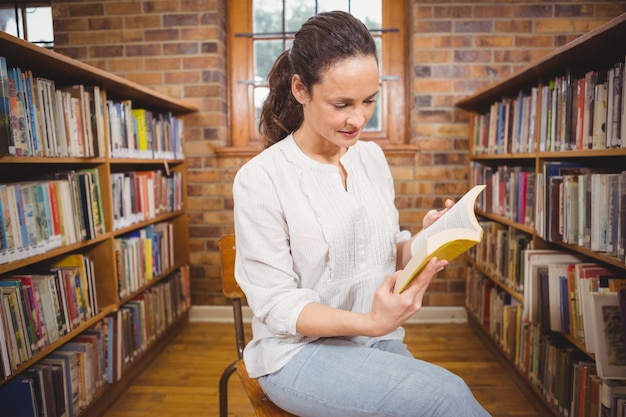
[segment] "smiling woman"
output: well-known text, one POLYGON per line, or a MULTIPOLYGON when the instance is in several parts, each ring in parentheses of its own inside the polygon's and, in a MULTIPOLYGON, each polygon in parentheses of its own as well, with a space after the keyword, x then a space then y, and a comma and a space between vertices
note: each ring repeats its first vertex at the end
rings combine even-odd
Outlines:
MULTIPOLYGON (((391 292, 399 273, 409 260, 411 233, 400 230, 391 171, 381 147, 370 141, 360 140, 373 113, 380 86, 376 43, 366 25, 347 12, 333 10, 310 17, 295 34, 292 46, 278 56, 268 75, 269 94, 261 113, 260 129, 265 138, 265 149, 240 168, 233 181, 234 221, 236 240, 235 276, 253 313, 251 342, 246 346, 243 357, 247 371, 276 405, 298 416, 335 416, 361 417, 375 415, 443 417, 462 415, 480 417, 488 415, 460 377, 438 366, 414 358, 404 343, 404 322, 420 310, 427 286, 448 261, 433 259, 419 275, 417 282, 401 294, 391 292)), ((427 228, 442 214, 434 210, 423 219, 427 228)))
MULTIPOLYGON (((376 102, 375 98, 378 93, 378 65, 374 55, 349 59, 345 59, 331 66, 326 72, 323 79, 310 86, 310 80, 305 81, 297 73, 292 80, 292 94, 301 106, 303 115, 302 122, 294 134, 294 140, 308 157, 341 166, 339 159, 349 147, 354 145, 373 114, 376 102)), ((282 136, 291 132, 283 131, 282 136)))

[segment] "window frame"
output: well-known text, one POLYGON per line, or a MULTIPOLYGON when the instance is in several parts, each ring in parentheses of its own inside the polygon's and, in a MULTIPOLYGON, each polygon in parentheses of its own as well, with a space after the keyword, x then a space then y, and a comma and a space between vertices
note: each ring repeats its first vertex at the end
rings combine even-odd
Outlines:
MULTIPOLYGON (((407 64, 408 56, 408 0, 382 0, 382 23, 384 32, 381 36, 382 40, 381 63, 381 86, 378 100, 381 107, 381 132, 362 132, 361 139, 377 142, 384 149, 396 149, 408 146, 407 64)), ((230 145, 223 149, 222 153, 258 152, 262 147, 255 123, 254 88, 239 80, 251 80, 254 76, 254 62, 253 39, 249 37, 235 36, 237 34, 253 32, 252 26, 253 22, 252 0, 232 0, 228 2, 227 19, 228 40, 227 49, 228 60, 230 145)))
MULTIPOLYGON (((15 14, 19 14, 19 18, 22 21, 16 21, 17 33, 15 36, 34 44, 50 50, 54 49, 54 32, 49 34, 53 37, 49 40, 38 41, 32 41, 28 36, 28 22, 27 9, 32 8, 40 8, 45 7, 51 9, 52 5, 51 0, 32 0, 5 1, 0 0, 0 7, 4 10, 12 10, 15 14)), ((52 25, 52 18, 50 22, 52 25)))

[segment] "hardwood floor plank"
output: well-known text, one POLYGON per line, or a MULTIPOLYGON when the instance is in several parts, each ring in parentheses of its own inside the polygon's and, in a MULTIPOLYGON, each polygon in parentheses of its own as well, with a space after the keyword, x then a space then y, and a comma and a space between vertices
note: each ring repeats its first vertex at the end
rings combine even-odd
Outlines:
MULTIPOLYGON (((142 374, 138 376, 127 391, 108 411, 104 417, 143 417, 218 416, 219 403, 218 383, 222 370, 237 357, 232 324, 199 323, 189 323, 142 374)), ((539 414, 468 325, 464 324, 422 324, 405 326, 407 330, 406 343, 417 358, 441 365, 460 376, 467 382, 478 400, 495 417, 539 417, 539 414)), ((229 380, 229 417, 255 417, 236 374, 229 380)))

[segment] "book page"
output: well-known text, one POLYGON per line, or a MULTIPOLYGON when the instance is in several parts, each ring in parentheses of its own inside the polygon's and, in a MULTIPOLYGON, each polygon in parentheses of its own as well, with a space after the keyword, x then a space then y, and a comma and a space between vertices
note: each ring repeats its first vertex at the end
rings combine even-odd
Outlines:
POLYGON ((484 189, 486 185, 476 185, 461 198, 458 202, 431 225, 418 233, 412 244, 411 251, 412 254, 432 236, 444 230, 459 228, 463 228, 477 230, 482 230, 474 214, 474 208, 475 202, 478 196, 484 189))

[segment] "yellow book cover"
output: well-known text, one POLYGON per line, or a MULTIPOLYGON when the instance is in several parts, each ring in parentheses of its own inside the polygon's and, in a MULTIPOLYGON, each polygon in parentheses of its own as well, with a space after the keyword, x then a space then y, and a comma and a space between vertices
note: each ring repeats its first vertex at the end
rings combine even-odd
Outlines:
POLYGON ((474 206, 477 198, 486 186, 482 185, 476 185, 469 191, 449 210, 430 226, 418 233, 411 246, 412 257, 400 274, 394 288, 394 293, 400 293, 405 290, 433 257, 450 261, 463 253, 478 243, 482 238, 483 231, 475 215, 474 206))
POLYGON ((132 109, 131 114, 135 120, 136 126, 137 132, 136 130, 137 138, 136 149, 143 151, 148 149, 148 141, 147 122, 146 113, 145 109, 132 109))
POLYGON ((78 300, 83 302, 85 308, 86 318, 89 318, 93 316, 95 312, 92 312, 92 309, 89 300, 88 292, 90 291, 87 280, 87 272, 85 269, 83 255, 79 254, 69 254, 51 265, 55 267, 78 267, 80 275, 81 288, 76 288, 78 300))
POLYGON ((145 273, 146 281, 149 282, 153 279, 153 270, 152 247, 152 242, 150 237, 147 237, 144 241, 144 249, 145 273))

